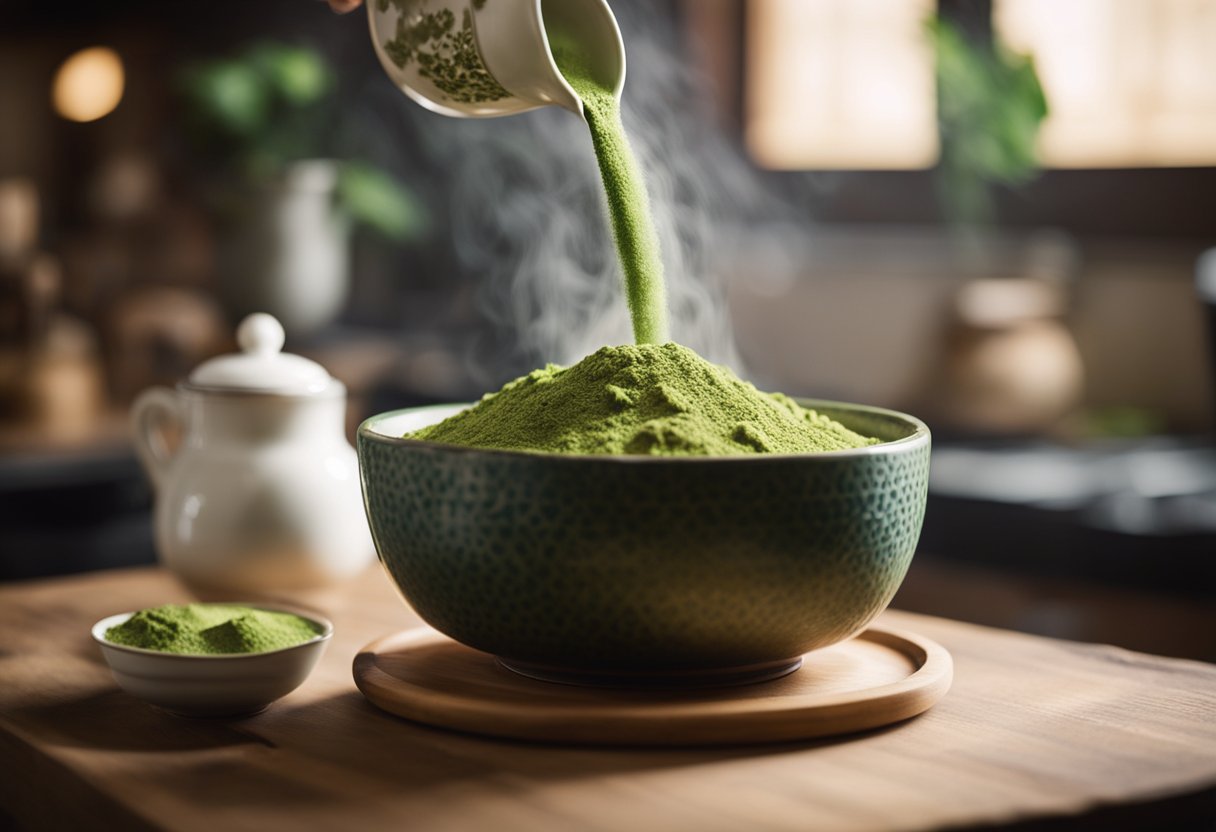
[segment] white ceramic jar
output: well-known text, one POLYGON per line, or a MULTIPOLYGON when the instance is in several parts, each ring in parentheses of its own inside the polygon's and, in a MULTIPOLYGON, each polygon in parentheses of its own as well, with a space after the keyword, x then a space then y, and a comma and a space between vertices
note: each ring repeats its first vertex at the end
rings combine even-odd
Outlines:
POLYGON ((374 558, 374 552, 362 504, 356 456, 344 433, 345 388, 320 365, 302 357, 281 352, 285 333, 272 316, 258 313, 245 318, 236 332, 242 353, 218 357, 198 366, 178 389, 152 388, 139 395, 130 414, 137 452, 155 488, 155 540, 163 564, 194 588, 245 595, 324 587, 357 574, 374 558), (171 452, 165 432, 175 429, 181 438, 171 452))

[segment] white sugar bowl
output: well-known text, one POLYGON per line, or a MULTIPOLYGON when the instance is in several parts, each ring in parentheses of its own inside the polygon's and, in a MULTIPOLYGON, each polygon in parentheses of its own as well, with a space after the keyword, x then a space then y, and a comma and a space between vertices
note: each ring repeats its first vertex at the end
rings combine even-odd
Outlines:
POLYGON ((363 509, 355 451, 344 435, 346 388, 320 365, 300 356, 282 353, 284 330, 275 318, 261 313, 248 316, 236 331, 241 353, 217 357, 198 366, 176 390, 160 387, 145 390, 135 401, 130 416, 136 449, 155 490, 155 539, 161 562, 193 588, 216 593, 263 595, 333 585, 362 571, 375 555, 363 509), (171 425, 181 438, 172 451, 165 437, 171 425))

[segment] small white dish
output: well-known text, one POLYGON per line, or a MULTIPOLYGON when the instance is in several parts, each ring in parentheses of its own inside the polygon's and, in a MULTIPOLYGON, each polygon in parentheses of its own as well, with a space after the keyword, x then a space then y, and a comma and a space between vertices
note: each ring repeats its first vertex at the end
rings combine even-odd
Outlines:
POLYGON ((221 655, 195 655, 168 653, 116 644, 107 640, 104 635, 110 628, 123 623, 135 613, 129 612, 106 617, 92 626, 92 635, 119 686, 128 693, 150 704, 179 715, 194 717, 227 717, 254 714, 294 690, 306 679, 321 657, 333 634, 333 623, 312 613, 266 605, 248 605, 260 609, 293 613, 317 624, 323 629, 316 637, 300 644, 268 652, 221 655))

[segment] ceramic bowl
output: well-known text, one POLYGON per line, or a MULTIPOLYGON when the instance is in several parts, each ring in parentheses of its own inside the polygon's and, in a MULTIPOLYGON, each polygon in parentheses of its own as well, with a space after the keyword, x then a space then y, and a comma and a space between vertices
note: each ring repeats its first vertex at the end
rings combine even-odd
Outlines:
POLYGON ((722 683, 777 676, 796 668, 803 654, 853 636, 885 608, 901 583, 918 540, 926 501, 930 446, 929 428, 911 416, 872 407, 817 401, 799 402, 883 443, 860 449, 811 454, 720 457, 573 456, 475 449, 400 438, 402 434, 448 417, 464 405, 435 406, 380 414, 362 423, 356 439, 365 505, 380 559, 401 593, 425 621, 457 641, 497 656, 510 668, 541 678, 584 682, 687 678, 722 683))
POLYGON ((314 614, 270 606, 256 605, 265 609, 292 612, 321 626, 323 631, 311 640, 286 648, 261 653, 222 655, 184 655, 147 650, 113 643, 104 638, 108 629, 124 622, 135 613, 129 612, 103 618, 92 627, 92 634, 120 687, 139 699, 176 714, 194 717, 225 717, 254 714, 294 690, 306 679, 323 654, 333 634, 333 626, 329 621, 314 614))

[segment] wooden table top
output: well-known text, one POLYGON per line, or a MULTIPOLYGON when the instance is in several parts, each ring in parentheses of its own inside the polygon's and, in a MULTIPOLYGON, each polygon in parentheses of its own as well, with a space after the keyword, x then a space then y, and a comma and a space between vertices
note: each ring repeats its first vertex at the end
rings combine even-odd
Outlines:
POLYGON ((337 633, 324 660, 304 686, 259 715, 235 721, 186 720, 157 712, 118 690, 89 635, 90 625, 107 614, 187 599, 175 582, 160 570, 144 569, 0 586, 0 809, 31 828, 172 828, 192 831, 410 828, 424 830, 811 830, 931 829, 1077 818, 1095 828, 1121 828, 1124 820, 1159 829, 1166 818, 1211 819, 1216 796, 1216 666, 1133 653, 1111 647, 1063 642, 889 610, 881 622, 924 634, 946 646, 955 659, 955 687, 930 713, 898 726, 830 741, 701 750, 589 749, 490 740, 418 726, 380 712, 366 702, 352 684, 351 659, 364 643, 417 622, 377 569, 366 574, 329 608, 337 633))

